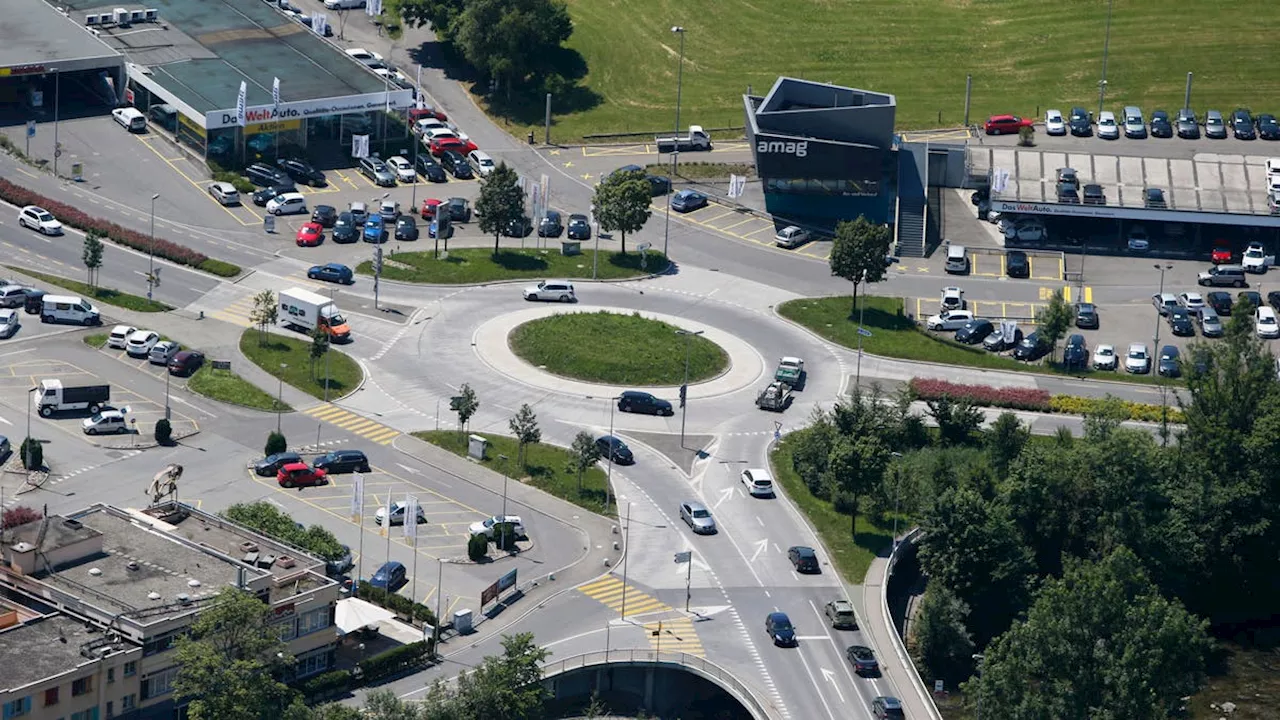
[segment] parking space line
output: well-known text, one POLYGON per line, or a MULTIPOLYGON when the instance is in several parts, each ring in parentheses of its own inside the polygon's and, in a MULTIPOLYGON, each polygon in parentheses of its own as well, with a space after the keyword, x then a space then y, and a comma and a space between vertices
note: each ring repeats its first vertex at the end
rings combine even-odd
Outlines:
POLYGON ((1065 271, 1064 266, 1064 261, 1061 257, 1056 260, 1057 270, 1057 275, 1048 274, 1042 275, 1036 275, 1036 262, 1034 256, 1028 256, 1029 270, 1029 275, 1031 279, 1039 280, 1060 281, 1064 276, 1065 271))
POLYGON ((213 197, 209 195, 205 186, 200 182, 192 178, 172 161, 167 158, 149 142, 138 136, 132 136, 139 142, 169 166, 183 178, 200 191, 201 195, 225 212, 242 225, 253 224, 247 223, 228 208, 217 202, 213 197))
MULTIPOLYGON (((724 217, 732 215, 737 212, 734 210, 728 210, 714 217, 705 219, 700 219, 697 221, 704 223, 711 223, 724 217)), ((724 230, 721 228, 715 228, 719 230, 724 230)))
MULTIPOLYGON (((739 222, 722 229, 722 231, 727 232, 741 225, 751 222, 757 218, 751 217, 747 217, 747 218, 739 222)), ((740 235, 735 235, 738 237, 743 237, 740 235)))

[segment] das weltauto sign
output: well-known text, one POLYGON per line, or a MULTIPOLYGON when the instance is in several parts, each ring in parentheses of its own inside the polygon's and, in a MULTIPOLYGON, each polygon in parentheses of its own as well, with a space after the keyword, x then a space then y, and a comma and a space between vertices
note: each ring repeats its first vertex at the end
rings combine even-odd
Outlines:
MULTIPOLYGON (((294 120, 330 115, 374 111, 389 107, 394 110, 413 107, 413 90, 393 90, 389 92, 381 92, 335 98, 283 103, 277 108, 273 105, 248 106, 245 112, 246 125, 261 123, 294 120)), ((206 128, 210 130, 236 126, 237 121, 235 108, 208 112, 205 117, 206 128)))

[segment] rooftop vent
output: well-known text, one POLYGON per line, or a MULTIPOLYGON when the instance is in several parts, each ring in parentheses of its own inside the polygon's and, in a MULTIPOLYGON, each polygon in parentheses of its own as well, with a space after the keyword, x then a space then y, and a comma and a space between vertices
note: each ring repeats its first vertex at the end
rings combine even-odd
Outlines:
POLYGON ((147 598, 152 601, 156 601, 161 599, 161 595, 154 591, 148 592, 147 598))
POLYGON ((255 542, 249 541, 245 541, 240 544, 240 551, 243 553, 254 553, 259 551, 259 547, 255 542))
POLYGON ((88 570, 88 574, 94 577, 99 577, 102 575, 102 571, 100 568, 94 567, 88 570))
POLYGON ((126 564, 126 568, 131 571, 137 571, 140 566, 136 561, 131 560, 126 564))
POLYGON ((196 579, 188 579, 187 586, 191 588, 197 588, 201 587, 201 582, 196 579))
POLYGON ((189 605, 191 602, 191 597, 186 593, 180 593, 176 596, 176 600, 180 603, 184 605, 189 605))

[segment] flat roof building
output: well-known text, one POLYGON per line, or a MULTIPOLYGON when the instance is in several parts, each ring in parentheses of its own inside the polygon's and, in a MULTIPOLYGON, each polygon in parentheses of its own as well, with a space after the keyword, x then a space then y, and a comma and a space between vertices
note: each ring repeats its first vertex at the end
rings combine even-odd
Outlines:
POLYGON ((53 116, 56 93, 61 80, 78 81, 60 89, 77 94, 85 87, 90 87, 98 105, 112 105, 125 84, 124 56, 74 18, 42 0, 0 0, 0 94, 0 114, 6 122, 21 122, 23 118, 53 116))

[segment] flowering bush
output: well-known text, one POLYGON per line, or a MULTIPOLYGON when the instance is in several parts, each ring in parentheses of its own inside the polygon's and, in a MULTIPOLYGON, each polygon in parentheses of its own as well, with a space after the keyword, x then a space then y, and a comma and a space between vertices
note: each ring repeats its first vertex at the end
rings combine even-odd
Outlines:
POLYGON ((1164 407, 1160 405, 1140 403, 1124 400, 1081 397, 1068 395, 1055 395, 1050 399, 1051 411, 1058 413, 1085 415, 1092 414, 1100 411, 1104 403, 1115 402, 1124 409, 1129 420, 1149 422, 1160 422, 1165 413, 1169 422, 1181 424, 1185 422, 1185 417, 1178 407, 1164 407))
POLYGON ((999 388, 990 386, 961 384, 943 380, 923 378, 913 378, 908 385, 913 397, 922 400, 934 400, 944 396, 956 399, 966 399, 976 405, 1035 411, 1050 411, 1050 394, 1046 391, 1034 388, 999 388))

